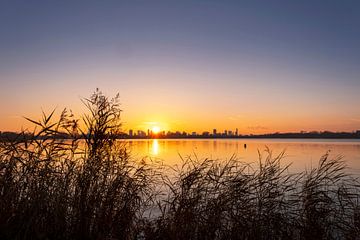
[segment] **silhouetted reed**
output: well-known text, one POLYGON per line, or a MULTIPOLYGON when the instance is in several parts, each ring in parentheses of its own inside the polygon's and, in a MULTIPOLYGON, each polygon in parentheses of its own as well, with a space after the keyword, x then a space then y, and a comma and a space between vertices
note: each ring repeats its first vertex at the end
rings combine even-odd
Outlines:
POLYGON ((195 156, 182 158, 182 163, 174 168, 155 165, 144 159, 134 160, 126 149, 126 143, 116 140, 120 130, 120 110, 117 97, 109 99, 97 90, 90 98, 83 101, 89 112, 80 120, 75 119, 71 112, 64 110, 56 122, 53 113, 44 116, 40 121, 29 120, 38 127, 31 134, 24 132, 25 137, 0 142, 0 239, 358 239, 360 234, 359 182, 346 173, 345 165, 341 158, 330 159, 328 152, 321 158, 317 167, 297 174, 289 173, 289 165, 282 166, 283 153, 274 156, 269 148, 259 153, 259 162, 255 164, 244 163, 234 156, 228 160, 199 159, 195 156), (72 140, 62 140, 55 137, 66 133, 72 140))
POLYGON ((241 162, 234 157, 227 161, 202 160, 186 158, 178 169, 172 169, 175 173, 171 178, 165 177, 163 183, 168 187, 166 199, 161 200, 158 204, 161 215, 149 222, 146 231, 147 239, 357 239, 359 235, 359 186, 357 181, 345 173, 345 166, 341 158, 329 159, 328 152, 320 159, 318 167, 302 173, 292 174, 288 172, 288 166, 281 166, 282 153, 274 157, 268 148, 259 156, 259 164, 254 166, 241 162))
POLYGON ((33 138, 23 141, 1 142, 0 155, 0 239, 104 239, 108 238, 133 239, 138 227, 138 222, 151 194, 151 171, 144 161, 138 162, 131 160, 124 146, 115 143, 115 136, 120 126, 120 109, 116 98, 110 100, 97 91, 90 98, 83 100, 90 113, 84 116, 85 130, 81 130, 73 116, 64 109, 58 121, 52 123, 53 113, 39 121, 30 120, 37 126, 38 130, 33 132, 33 138), (73 136, 73 140, 69 141, 56 139, 52 136, 65 131, 73 136))

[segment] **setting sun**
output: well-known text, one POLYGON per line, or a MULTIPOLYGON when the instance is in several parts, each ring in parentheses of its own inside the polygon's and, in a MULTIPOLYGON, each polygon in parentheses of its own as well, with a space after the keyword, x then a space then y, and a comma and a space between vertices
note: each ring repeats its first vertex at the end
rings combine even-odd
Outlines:
POLYGON ((159 133, 160 131, 160 127, 158 126, 153 126, 152 128, 152 132, 155 134, 159 133))

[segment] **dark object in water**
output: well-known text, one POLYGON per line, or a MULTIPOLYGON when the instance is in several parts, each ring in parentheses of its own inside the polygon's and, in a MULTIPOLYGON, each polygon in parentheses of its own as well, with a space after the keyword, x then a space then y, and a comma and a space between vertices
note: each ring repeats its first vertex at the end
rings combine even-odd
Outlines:
POLYGON ((247 148, 247 144, 245 142, 244 146, 245 150, 247 148))

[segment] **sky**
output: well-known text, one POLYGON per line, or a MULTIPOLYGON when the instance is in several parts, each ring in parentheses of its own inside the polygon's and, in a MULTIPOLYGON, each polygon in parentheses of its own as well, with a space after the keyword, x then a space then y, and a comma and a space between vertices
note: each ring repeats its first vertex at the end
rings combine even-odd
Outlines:
POLYGON ((240 133, 257 133, 303 131, 351 131, 360 129, 360 0, 262 1, 214 1, 210 0, 178 1, 113 1, 109 0, 99 1, 37 1, 0 0, 0 131, 16 131, 32 126, 22 117, 39 118, 42 111, 49 112, 55 108, 60 112, 64 106, 81 115, 85 110, 80 99, 88 96, 98 87, 109 97, 119 93, 123 115, 123 129, 146 129, 156 125, 162 130, 198 131, 231 130, 238 128, 240 133))

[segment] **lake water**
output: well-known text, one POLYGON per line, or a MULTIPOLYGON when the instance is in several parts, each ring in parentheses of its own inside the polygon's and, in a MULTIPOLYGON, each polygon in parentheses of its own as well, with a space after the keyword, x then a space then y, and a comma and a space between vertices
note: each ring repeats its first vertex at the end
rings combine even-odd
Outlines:
POLYGON ((223 160, 228 159, 235 154, 241 160, 248 163, 258 163, 258 149, 261 153, 267 147, 272 150, 273 155, 278 155, 281 151, 285 151, 285 156, 283 159, 284 164, 292 163, 290 170, 293 172, 297 172, 317 166, 320 157, 330 150, 330 157, 342 156, 348 167, 348 172, 360 174, 360 140, 305 139, 166 139, 152 139, 150 140, 127 140, 132 156, 138 158, 149 157, 153 159, 161 160, 168 165, 173 165, 181 163, 180 155, 184 157, 197 155, 198 159, 209 158, 223 160))

